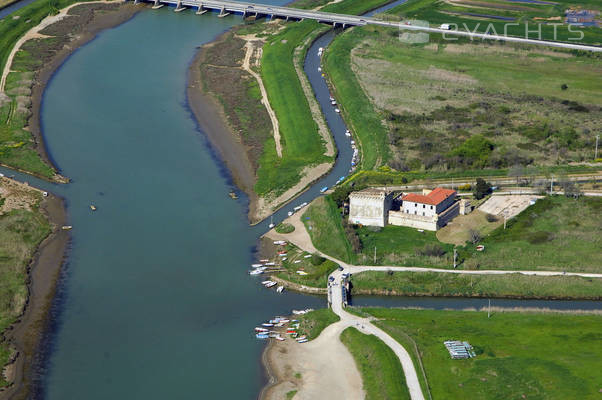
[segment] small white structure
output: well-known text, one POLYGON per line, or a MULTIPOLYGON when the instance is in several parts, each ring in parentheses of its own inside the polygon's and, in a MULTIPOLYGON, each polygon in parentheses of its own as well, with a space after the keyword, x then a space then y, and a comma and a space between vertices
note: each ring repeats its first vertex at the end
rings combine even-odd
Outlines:
POLYGON ((354 192, 349 195, 349 222, 353 224, 359 224, 367 226, 373 226, 384 227, 387 223, 389 211, 391 207, 393 197, 392 192, 381 189, 368 188, 357 192, 354 192))
POLYGON ((423 190, 423 194, 412 193, 402 196, 403 203, 400 211, 390 211, 388 221, 391 225, 406 226, 421 229, 435 231, 444 226, 459 213, 459 204, 456 200, 457 193, 453 190, 441 188, 437 188, 431 191, 429 190, 423 190))

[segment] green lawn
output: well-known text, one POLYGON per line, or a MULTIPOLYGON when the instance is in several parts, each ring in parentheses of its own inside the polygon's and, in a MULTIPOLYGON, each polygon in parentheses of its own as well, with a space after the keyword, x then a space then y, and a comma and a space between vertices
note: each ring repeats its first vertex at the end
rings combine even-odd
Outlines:
POLYGON ((303 214, 302 219, 315 247, 322 252, 345 262, 353 262, 355 255, 351 246, 345 235, 343 228, 339 211, 335 203, 327 196, 314 200, 308 207, 305 213, 303 214))
POLYGON ((501 275, 466 275, 445 273, 423 272, 381 272, 370 271, 352 275, 353 292, 359 294, 363 293, 420 296, 435 296, 492 297, 579 299, 602 299, 602 279, 565 276, 546 277, 515 274, 501 275))
POLYGON ((486 312, 383 309, 361 309, 379 319, 376 324, 402 343, 410 353, 415 353, 413 347, 407 345, 408 337, 416 343, 434 400, 495 399, 598 399, 600 387, 600 359, 602 355, 600 327, 602 323, 602 317, 598 315, 580 315, 503 312, 494 314, 488 320, 486 312), (443 344, 444 340, 458 340, 467 341, 476 349, 477 357, 469 360, 452 360, 443 344))
POLYGON ((523 212, 508 222, 507 229, 498 228, 482 241, 485 246, 485 252, 476 252, 473 246, 469 246, 466 254, 468 258, 463 264, 484 269, 519 269, 542 270, 559 270, 600 273, 602 269, 602 259, 599 252, 602 247, 601 224, 602 198, 592 197, 582 197, 577 200, 558 195, 538 200, 535 205, 529 207, 523 212))
POLYGON ((298 319, 300 324, 298 332, 302 335, 306 335, 309 340, 317 338, 324 329, 331 324, 339 321, 340 317, 333 312, 330 308, 325 308, 312 311, 306 314, 298 316, 298 319))
MULTIPOLYGON (((0 334, 13 323, 23 310, 27 296, 26 282, 28 265, 37 247, 41 242, 51 231, 49 223, 39 210, 35 209, 33 211, 21 210, 14 210, 0 217, 0 334)), ((6 365, 10 354, 7 344, 0 342, 0 366, 6 365)), ((6 382, 3 376, 0 376, 0 387, 5 386, 6 382)))
POLYGON ((363 386, 367 400, 384 400, 389 399, 394 400, 410 399, 409 393, 405 382, 405 378, 403 370, 398 358, 395 354, 387 345, 374 335, 365 335, 354 328, 350 327, 341 332, 341 340, 347 347, 351 353, 362 376, 363 386))
POLYGON ((388 225, 383 228, 367 227, 358 227, 356 230, 362 245, 361 253, 357 255, 357 263, 363 265, 393 265, 416 266, 434 266, 446 268, 452 268, 453 245, 439 242, 436 236, 435 232, 427 231, 420 232, 414 228, 388 225), (376 262, 374 262, 374 253, 376 247, 376 262))

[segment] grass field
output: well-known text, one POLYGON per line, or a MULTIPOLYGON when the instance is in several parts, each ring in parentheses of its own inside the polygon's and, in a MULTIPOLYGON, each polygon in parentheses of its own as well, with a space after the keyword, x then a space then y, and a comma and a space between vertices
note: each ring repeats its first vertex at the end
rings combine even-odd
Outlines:
POLYGON ((343 228, 339 211, 335 203, 327 196, 316 199, 311 203, 302 217, 302 219, 315 247, 322 252, 345 262, 353 262, 355 255, 351 246, 345 235, 343 228))
POLYGON ((339 321, 340 317, 333 312, 330 308, 325 308, 312 311, 306 314, 301 315, 297 318, 300 324, 298 332, 302 335, 306 335, 309 340, 315 339, 325 328, 331 324, 339 321))
MULTIPOLYGON (((288 24, 283 30, 274 35, 268 37, 263 49, 263 55, 261 61, 261 75, 264 82, 270 103, 278 119, 283 150, 283 158, 278 158, 272 138, 267 141, 260 159, 255 190, 261 196, 269 193, 278 194, 293 186, 299 181, 301 171, 306 167, 332 161, 332 157, 325 156, 325 146, 322 138, 318 132, 318 127, 313 118, 308 101, 304 93, 295 69, 294 56, 296 48, 310 43, 304 44, 309 36, 321 27, 319 23, 307 20, 288 24)), ((346 0, 339 3, 330 4, 322 8, 322 11, 352 14, 360 14, 386 3, 387 0, 346 0)), ((315 7, 322 2, 305 1, 294 6, 315 7)))
POLYGON ((426 272, 379 272, 370 271, 352 275, 353 291, 359 293, 387 294, 413 296, 450 296, 498 298, 502 297, 521 298, 591 299, 602 300, 602 279, 586 278, 570 276, 543 277, 539 276, 527 276, 518 274, 498 275, 468 275, 426 272))
MULTIPOLYGON (((33 211, 23 210, 13 210, 4 215, 0 216, 0 334, 13 323, 23 310, 27 298, 26 275, 26 270, 31 258, 40 242, 50 233, 50 226, 47 219, 35 208, 33 211)), ((10 355, 8 348, 5 343, 0 343, 0 366, 5 365, 10 355)), ((6 385, 4 377, 0 375, 0 387, 6 385)))
MULTIPOLYGON (((33 139, 28 131, 24 129, 27 125, 30 112, 31 101, 30 97, 33 74, 54 52, 63 47, 67 40, 65 36, 61 38, 52 38, 32 40, 27 42, 16 56, 6 83, 6 97, 0 94, 0 163, 26 171, 47 178, 51 178, 55 175, 55 171, 41 159, 35 150, 33 139)), ((38 0, 28 5, 0 20, 0 70, 3 70, 10 52, 19 38, 31 28, 37 25, 45 17, 75 2, 75 0, 58 0, 48 1, 38 0)))
POLYGON ((453 400, 458 399, 559 399, 598 399, 600 387, 599 361, 602 356, 599 327, 602 322, 602 317, 597 315, 583 315, 524 313, 508 312, 494 313, 490 319, 485 312, 382 309, 361 309, 379 319, 375 323, 404 345, 409 352, 415 353, 413 346, 407 346, 408 340, 415 342, 425 369, 433 399, 453 400), (445 340, 466 340, 476 349, 477 357, 466 360, 452 360, 443 344, 445 340))
POLYGON ((498 228, 481 242, 485 245, 485 252, 476 252, 473 245, 467 248, 465 266, 478 267, 482 269, 519 269, 542 270, 560 270, 586 272, 602 272, 602 259, 599 252, 602 247, 601 225, 602 198, 584 197, 574 200, 559 195, 538 200, 535 205, 529 207, 522 213, 508 222, 508 228, 504 231, 503 226, 498 228))
POLYGON ((445 268, 452 268, 453 246, 449 244, 439 242, 434 232, 426 231, 420 232, 416 229, 407 227, 387 225, 383 228, 365 227, 359 227, 355 228, 363 248, 356 258, 358 264, 365 265, 392 265, 415 266, 435 266, 445 268), (376 262, 374 258, 374 251, 376 247, 376 262))
POLYGON ((439 172, 507 168, 517 165, 549 167, 593 160, 592 146, 597 123, 602 117, 599 76, 602 72, 599 55, 568 53, 541 48, 495 44, 472 44, 467 41, 445 42, 435 36, 427 45, 410 45, 399 42, 395 31, 371 27, 349 30, 334 41, 327 53, 325 66, 336 88, 345 116, 350 122, 363 150, 365 169, 386 163, 398 171, 439 172), (390 157, 378 156, 388 152, 390 157))
POLYGON ((351 327, 344 330, 341 335, 341 340, 347 347, 354 358, 357 366, 362 376, 363 388, 366 394, 365 400, 397 400, 410 399, 407 387, 405 384, 405 376, 399 360, 393 351, 384 343, 374 335, 365 335, 351 327))

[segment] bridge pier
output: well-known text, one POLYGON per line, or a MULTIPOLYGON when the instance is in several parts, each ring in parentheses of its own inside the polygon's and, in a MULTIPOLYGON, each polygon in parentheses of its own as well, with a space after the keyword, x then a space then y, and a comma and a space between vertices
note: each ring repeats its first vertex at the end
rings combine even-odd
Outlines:
POLYGON ((155 0, 152 9, 158 9, 164 6, 164 5, 160 3, 160 0, 155 0))
POLYGON ((217 16, 220 18, 226 17, 226 16, 230 15, 230 12, 226 12, 225 7, 222 7, 221 11, 220 9, 220 14, 217 16))
POLYGON ((207 12, 209 10, 203 9, 203 7, 202 3, 200 4, 199 4, 196 14, 199 15, 201 15, 207 12))
POLYGON ((178 0, 178 2, 175 10, 173 11, 176 12, 180 12, 186 9, 186 7, 184 6, 182 6, 182 0, 178 0))

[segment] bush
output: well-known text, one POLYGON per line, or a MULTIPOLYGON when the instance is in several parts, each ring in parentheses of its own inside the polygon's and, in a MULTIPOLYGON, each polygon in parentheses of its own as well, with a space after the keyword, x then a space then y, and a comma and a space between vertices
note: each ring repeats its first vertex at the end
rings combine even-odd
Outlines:
POLYGON ((275 227, 275 231, 282 234, 285 234, 293 232, 295 229, 295 228, 292 224, 286 223, 281 223, 275 227))
POLYGON ((313 265, 315 266, 320 265, 326 261, 327 260, 323 257, 317 254, 313 254, 310 260, 312 264, 313 265))
POLYGON ((426 244, 423 248, 416 251, 418 255, 426 256, 441 257, 446 253, 444 248, 440 245, 436 243, 428 243, 430 244, 426 244))
POLYGON ((482 238, 482 237, 479 231, 471 229, 469 232, 470 239, 471 243, 475 244, 479 242, 482 238))
POLYGON ((494 214, 487 213, 486 216, 486 220, 491 223, 494 222, 496 222, 498 220, 497 216, 493 215, 494 214))
POLYGON ((553 234, 549 232, 543 231, 538 231, 538 232, 531 233, 527 239, 527 241, 531 244, 539 244, 544 243, 553 239, 553 234))
POLYGON ((463 191, 470 191, 472 189, 472 185, 470 184, 466 184, 458 186, 458 190, 463 191))

